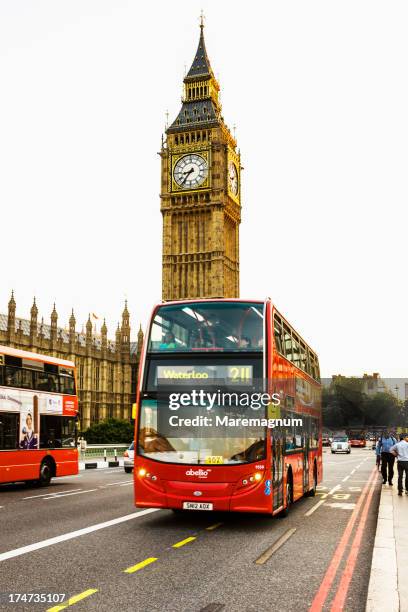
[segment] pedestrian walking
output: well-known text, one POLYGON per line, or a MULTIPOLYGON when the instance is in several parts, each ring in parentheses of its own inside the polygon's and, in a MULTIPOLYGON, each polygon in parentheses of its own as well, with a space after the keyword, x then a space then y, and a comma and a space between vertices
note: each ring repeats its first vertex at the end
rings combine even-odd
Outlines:
POLYGON ((402 497, 403 489, 403 478, 405 472, 405 492, 408 496, 408 435, 406 433, 401 441, 390 448, 390 452, 397 457, 398 481, 398 495, 402 497))
POLYGON ((381 450, 379 445, 380 439, 379 437, 378 440, 377 440, 374 448, 376 455, 376 464, 378 471, 381 471, 381 450))
POLYGON ((391 447, 397 443, 397 440, 386 431, 380 438, 378 445, 381 455, 381 469, 383 480, 383 484, 387 484, 387 478, 389 485, 392 485, 394 470, 395 455, 390 452, 391 447))

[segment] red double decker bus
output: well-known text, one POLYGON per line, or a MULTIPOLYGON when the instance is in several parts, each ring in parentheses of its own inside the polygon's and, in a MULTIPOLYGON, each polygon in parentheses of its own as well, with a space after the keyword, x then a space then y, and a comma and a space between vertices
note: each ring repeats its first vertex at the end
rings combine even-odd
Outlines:
POLYGON ((220 299, 161 303, 154 308, 142 352, 136 406, 134 478, 136 506, 166 508, 176 510, 207 510, 286 514, 292 502, 306 495, 314 495, 322 476, 321 413, 319 364, 317 356, 268 299, 263 301, 220 299), (259 404, 262 394, 266 403, 259 404), (225 397, 234 400, 227 405, 225 397))
POLYGON ((76 426, 78 414, 78 402, 76 392, 75 366, 73 362, 19 350, 0 345, 0 483, 20 481, 36 481, 42 485, 47 485, 53 476, 64 476, 78 474, 78 453, 76 441, 76 426))

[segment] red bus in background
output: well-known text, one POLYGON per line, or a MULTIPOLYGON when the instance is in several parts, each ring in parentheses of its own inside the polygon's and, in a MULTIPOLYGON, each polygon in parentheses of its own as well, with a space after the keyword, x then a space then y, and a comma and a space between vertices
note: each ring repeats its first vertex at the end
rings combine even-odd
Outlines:
MULTIPOLYGON (((318 357, 268 299, 264 301, 221 299, 211 299, 161 303, 154 308, 142 352, 136 404, 134 476, 136 507, 170 508, 175 511, 190 510, 207 510, 286 514, 292 502, 306 495, 314 495, 322 476, 321 391, 318 357), (185 392, 210 384, 219 391, 237 389, 240 393, 259 390, 259 380, 265 392, 279 395, 279 406, 271 405, 254 412, 248 408, 244 416, 282 419, 282 427, 233 427, 220 432, 200 424, 184 431, 179 410, 173 410, 175 428, 165 425, 170 406, 169 395, 161 396, 162 385, 170 380, 181 385, 185 392)), ((204 410, 208 416, 222 416, 225 406, 204 410)))
POLYGON ((19 350, 0 345, 0 483, 20 481, 36 481, 43 485, 47 485, 53 476, 64 476, 78 474, 78 453, 76 441, 76 425, 78 414, 78 402, 76 391, 75 366, 73 362, 19 350))

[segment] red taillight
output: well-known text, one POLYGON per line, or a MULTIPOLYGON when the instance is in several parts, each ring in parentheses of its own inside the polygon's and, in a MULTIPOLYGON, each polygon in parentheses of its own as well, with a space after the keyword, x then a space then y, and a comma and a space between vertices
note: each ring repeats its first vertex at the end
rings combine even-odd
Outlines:
POLYGON ((127 449, 124 453, 124 457, 129 457, 129 456, 127 449))

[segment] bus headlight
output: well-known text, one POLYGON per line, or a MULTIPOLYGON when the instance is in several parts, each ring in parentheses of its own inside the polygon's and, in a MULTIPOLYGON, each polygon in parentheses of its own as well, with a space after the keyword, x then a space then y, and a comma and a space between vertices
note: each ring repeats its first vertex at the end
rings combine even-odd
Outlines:
POLYGON ((138 472, 138 475, 143 478, 146 474, 146 470, 144 468, 140 468, 138 472))

